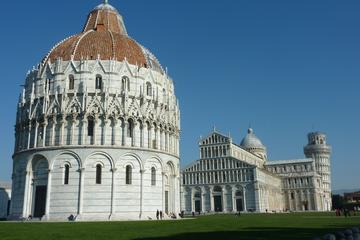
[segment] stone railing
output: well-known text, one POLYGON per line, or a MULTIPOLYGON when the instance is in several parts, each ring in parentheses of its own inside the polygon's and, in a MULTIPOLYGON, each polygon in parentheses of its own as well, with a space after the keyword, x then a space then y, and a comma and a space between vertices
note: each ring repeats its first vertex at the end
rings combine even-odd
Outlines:
POLYGON ((345 230, 346 231, 339 231, 335 233, 333 233, 327 234, 320 238, 314 238, 311 240, 360 240, 360 228, 356 227, 353 227, 353 228, 345 230))

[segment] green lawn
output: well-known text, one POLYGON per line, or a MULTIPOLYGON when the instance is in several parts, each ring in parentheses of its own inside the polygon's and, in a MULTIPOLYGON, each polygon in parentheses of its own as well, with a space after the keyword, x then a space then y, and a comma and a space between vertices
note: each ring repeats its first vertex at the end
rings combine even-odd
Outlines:
POLYGON ((98 239, 102 240, 119 239, 144 240, 168 240, 173 239, 195 240, 207 239, 205 240, 247 239, 251 240, 266 239, 310 239, 316 236, 322 236, 326 233, 333 232, 355 226, 360 227, 360 216, 354 216, 349 218, 339 217, 335 217, 334 214, 320 213, 314 213, 302 214, 299 213, 295 214, 250 214, 237 217, 233 215, 218 215, 201 217, 177 221, 153 221, 131 222, 100 222, 84 223, 80 222, 64 223, 16 223, 6 222, 0 223, 0 240, 17 239, 37 240, 48 239, 83 239, 87 240, 98 239))

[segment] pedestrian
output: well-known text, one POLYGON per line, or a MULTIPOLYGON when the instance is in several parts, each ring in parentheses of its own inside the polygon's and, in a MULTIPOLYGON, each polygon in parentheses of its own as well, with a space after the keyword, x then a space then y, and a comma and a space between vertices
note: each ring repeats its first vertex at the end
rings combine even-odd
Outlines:
POLYGON ((162 221, 163 217, 163 213, 164 212, 160 211, 160 218, 162 221))
POLYGON ((159 220, 159 213, 160 215, 159 210, 157 210, 156 215, 157 220, 159 220))

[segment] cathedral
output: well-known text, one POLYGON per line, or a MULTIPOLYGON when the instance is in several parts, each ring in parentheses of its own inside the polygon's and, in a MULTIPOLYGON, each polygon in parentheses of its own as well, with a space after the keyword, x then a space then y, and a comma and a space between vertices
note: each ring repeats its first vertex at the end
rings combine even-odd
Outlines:
POLYGON ((119 12, 106 1, 90 11, 81 33, 67 37, 54 46, 43 59, 39 65, 27 73, 24 88, 18 103, 15 132, 15 150, 13 158, 12 195, 9 219, 35 218, 45 220, 66 220, 71 215, 78 220, 112 220, 147 219, 158 210, 168 214, 180 212, 180 168, 179 157, 180 111, 174 88, 174 83, 157 59, 150 51, 128 35, 123 19, 119 12))
POLYGON ((296 211, 330 211, 332 206, 331 197, 331 179, 330 162, 331 148, 326 142, 326 135, 319 132, 308 133, 308 144, 304 147, 305 159, 274 161, 269 161, 267 157, 267 149, 254 133, 253 129, 249 129, 247 134, 240 144, 233 143, 232 138, 224 135, 215 130, 205 138, 201 139, 199 143, 200 158, 183 169, 181 194, 182 198, 182 208, 186 213, 243 212, 273 212, 296 211))

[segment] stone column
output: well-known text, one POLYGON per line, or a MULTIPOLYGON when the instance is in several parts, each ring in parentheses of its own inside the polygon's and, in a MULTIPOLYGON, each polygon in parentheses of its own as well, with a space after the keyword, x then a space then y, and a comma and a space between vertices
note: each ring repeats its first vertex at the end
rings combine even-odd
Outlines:
POLYGON ((302 190, 300 190, 300 195, 299 193, 300 197, 299 195, 300 201, 300 206, 299 204, 300 208, 299 210, 301 211, 305 211, 305 207, 304 204, 305 198, 304 194, 302 190))
POLYGON ((162 172, 162 208, 161 210, 164 214, 165 210, 165 177, 166 173, 164 172, 162 172))
POLYGON ((84 187, 84 182, 85 168, 80 168, 82 169, 79 169, 79 187, 78 204, 78 215, 81 215, 83 212, 83 203, 84 187))
POLYGON ((307 189, 306 193, 308 205, 308 211, 314 210, 312 204, 310 193, 309 189, 308 191, 307 189))
POLYGON ((146 147, 145 144, 145 140, 146 136, 145 133, 146 125, 147 124, 143 123, 142 124, 140 127, 140 135, 141 133, 140 138, 140 146, 141 148, 145 148, 146 147))
POLYGON ((204 187, 202 188, 201 189, 201 210, 204 214, 206 211, 206 205, 205 201, 206 197, 206 192, 204 187))
POLYGON ((50 218, 49 214, 50 210, 51 194, 51 190, 52 182, 51 184, 52 178, 52 170, 50 169, 48 169, 48 177, 47 186, 46 199, 46 203, 45 216, 48 220, 50 218))
POLYGON ((75 143, 74 134, 77 121, 77 116, 75 115, 73 115, 71 121, 71 132, 70 141, 70 145, 75 145, 75 143))
POLYGON ((247 208, 246 199, 247 201, 246 196, 246 185, 242 185, 243 193, 243 207, 245 212, 247 212, 247 208))
POLYGON ((169 153, 173 153, 173 145, 172 132, 170 132, 169 135, 169 153))
POLYGON ((64 132, 65 122, 66 120, 64 116, 62 116, 62 118, 60 122, 61 125, 60 130, 60 141, 59 145, 61 146, 64 145, 64 139, 65 135, 64 132))
POLYGON ((104 118, 104 122, 102 136, 102 140, 101 144, 104 145, 108 145, 108 141, 107 132, 109 128, 109 125, 110 121, 108 117, 106 115, 104 118))
POLYGON ((165 133, 165 151, 168 152, 169 152, 169 132, 166 128, 165 133))
POLYGON ((37 147, 38 135, 38 131, 39 125, 38 121, 36 121, 35 128, 34 140, 34 144, 33 148, 36 148, 37 147))
POLYGON ((97 115, 94 118, 94 123, 93 136, 93 140, 92 144, 94 145, 98 145, 97 140, 98 129, 98 125, 99 119, 97 115))
POLYGON ((119 122, 117 118, 115 117, 113 118, 112 127, 112 143, 110 144, 114 145, 118 145, 117 140, 118 142, 118 135, 117 130, 118 122, 119 122))
POLYGON ((142 219, 143 209, 143 190, 144 186, 143 188, 144 182, 143 184, 144 178, 144 176, 145 170, 140 170, 140 208, 139 219, 142 219))
POLYGON ((27 149, 30 149, 31 138, 32 124, 30 119, 28 127, 28 136, 27 149))
POLYGON ((222 186, 222 196, 223 208, 223 212, 227 212, 227 195, 226 186, 222 186))
POLYGON ((53 116, 52 123, 51 136, 50 140, 50 144, 51 146, 55 146, 56 140, 56 129, 57 121, 56 116, 53 116))
MULTIPOLYGON (((25 171, 25 182, 24 191, 23 208, 23 212, 22 216, 26 218, 26 217, 31 214, 27 213, 29 212, 28 205, 29 197, 28 199, 29 193, 29 189, 31 173, 30 171, 25 171)), ((15 176, 14 174, 13 177, 12 181, 14 182, 16 181, 15 176)))
POLYGON ((179 157, 180 151, 180 146, 179 141, 180 143, 180 137, 179 132, 176 139, 177 153, 176 153, 179 157))
POLYGON ((210 188, 210 211, 213 212, 215 211, 214 206, 214 194, 213 196, 214 192, 214 188, 212 185, 210 188))
POLYGON ((236 188, 233 187, 232 190, 232 212, 237 212, 236 201, 236 188))
POLYGON ((155 149, 160 149, 160 133, 159 133, 160 131, 158 126, 156 126, 155 130, 154 128, 155 134, 155 142, 156 144, 155 149))
POLYGON ((128 121, 126 120, 125 119, 122 128, 123 126, 123 137, 122 135, 123 140, 122 143, 123 141, 123 146, 128 146, 128 142, 127 138, 128 132, 127 134, 128 126, 128 121))
POLYGON ((314 196, 314 210, 316 211, 320 211, 319 203, 319 199, 318 194, 315 189, 313 194, 314 196))
POLYGON ((192 186, 191 191, 191 212, 195 212, 195 190, 192 186))
POLYGON ((112 178, 111 191, 111 210, 109 218, 111 220, 115 213, 115 198, 116 188, 115 175, 117 170, 116 168, 112 168, 111 170, 112 174, 112 178))
POLYGON ((171 190, 172 198, 171 196, 172 206, 171 212, 175 212, 175 215, 178 210, 176 207, 177 205, 175 201, 178 197, 178 195, 177 195, 180 191, 179 187, 180 187, 178 180, 180 178, 175 174, 173 174, 172 177, 172 185, 170 186, 173 186, 171 190))
POLYGON ((87 143, 86 138, 87 140, 87 134, 86 132, 88 124, 87 116, 83 116, 81 130, 81 145, 86 145, 87 143))
POLYGON ((132 132, 133 130, 131 146, 134 147, 138 147, 139 145, 138 141, 139 139, 138 134, 139 136, 139 125, 137 121, 134 121, 133 123, 133 127, 132 132))
POLYGON ((136 121, 134 124, 134 137, 133 141, 134 143, 134 147, 141 147, 141 134, 142 136, 141 130, 141 126, 140 122, 136 121))
POLYGON ((291 197, 291 191, 288 192, 289 206, 289 210, 291 211, 295 210, 293 208, 293 199, 291 197))
POLYGON ((43 132, 43 142, 42 144, 44 148, 46 145, 46 137, 48 122, 47 118, 46 117, 44 121, 43 132))
POLYGON ((151 141, 152 137, 151 132, 152 134, 152 127, 150 123, 147 127, 147 137, 146 135, 147 141, 147 146, 145 147, 150 148, 152 148, 152 144, 151 141))

